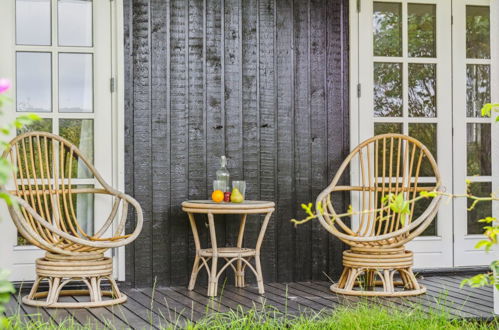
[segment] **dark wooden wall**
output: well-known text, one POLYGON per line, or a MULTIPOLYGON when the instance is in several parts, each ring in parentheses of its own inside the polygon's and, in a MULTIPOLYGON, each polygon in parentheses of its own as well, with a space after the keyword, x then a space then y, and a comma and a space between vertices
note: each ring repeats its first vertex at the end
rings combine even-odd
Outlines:
MULTIPOLYGON (((277 210, 268 229, 263 248, 263 268, 266 281, 288 281, 326 278, 324 273, 335 277, 341 268, 342 243, 329 235, 316 221, 296 228, 290 222, 290 218, 303 216, 300 207, 301 202, 314 201, 319 192, 328 184, 349 149, 348 76, 348 0, 124 0, 125 41, 126 190, 141 202, 145 214, 145 224, 140 238, 127 249, 126 282, 133 286, 150 286, 156 280, 159 285, 187 284, 195 251, 186 215, 180 210, 180 202, 189 199, 206 199, 209 195, 221 154, 227 155, 231 178, 247 180, 247 194, 250 199, 271 200, 277 202, 277 210)), ((218 220, 218 239, 222 245, 235 243, 237 223, 235 217, 226 217, 218 220)), ((256 239, 261 219, 255 217, 247 229, 248 242, 256 239)))

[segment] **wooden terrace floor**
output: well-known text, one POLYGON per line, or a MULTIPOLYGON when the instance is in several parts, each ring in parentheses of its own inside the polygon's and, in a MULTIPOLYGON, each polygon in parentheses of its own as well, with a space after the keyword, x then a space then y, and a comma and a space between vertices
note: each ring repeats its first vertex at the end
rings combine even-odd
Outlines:
MULTIPOLYGON (((151 329, 185 324, 186 320, 196 321, 215 311, 227 312, 231 309, 240 309, 261 308, 262 304, 271 305, 283 313, 296 314, 311 311, 330 310, 345 304, 354 304, 367 298, 346 297, 336 295, 330 292, 328 282, 314 281, 316 282, 270 283, 265 285, 266 291, 265 297, 258 296, 256 287, 252 286, 242 289, 227 285, 221 297, 214 301, 205 296, 206 287, 199 287, 191 293, 184 287, 168 287, 152 289, 123 289, 130 299, 123 305, 103 308, 85 309, 39 309, 19 304, 19 297, 12 299, 7 309, 7 315, 19 312, 22 318, 28 320, 52 320, 59 324, 69 317, 73 317, 76 322, 82 324, 91 324, 93 328, 140 329, 151 329)), ((418 297, 402 298, 375 298, 374 302, 390 307, 411 309, 416 302, 426 311, 444 308, 454 317, 489 319, 493 318, 493 300, 491 288, 458 288, 463 276, 429 276, 419 280, 428 289, 427 294, 418 297)), ((69 302, 83 298, 73 297, 65 297, 69 302)))

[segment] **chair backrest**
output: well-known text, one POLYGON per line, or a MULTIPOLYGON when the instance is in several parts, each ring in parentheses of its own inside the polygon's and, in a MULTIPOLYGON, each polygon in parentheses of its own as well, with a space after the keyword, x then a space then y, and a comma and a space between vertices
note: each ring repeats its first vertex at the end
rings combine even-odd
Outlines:
MULTIPOLYGON (((76 146, 59 136, 43 132, 29 132, 18 136, 11 141, 8 149, 3 153, 3 157, 8 158, 15 166, 13 175, 14 179, 14 189, 8 192, 23 199, 39 215, 45 220, 62 231, 72 236, 85 239, 89 238, 93 233, 87 233, 78 221, 77 212, 77 194, 91 194, 97 192, 102 192, 110 188, 99 175, 91 163, 87 160, 76 146), (97 189, 92 186, 88 188, 77 187, 74 182, 74 178, 96 179, 105 189, 97 189)), ((20 208, 23 219, 18 219, 14 216, 14 221, 20 232, 30 243, 47 249, 47 246, 56 246, 70 249, 72 245, 75 250, 82 249, 71 242, 60 237, 50 230, 43 226, 24 208, 20 208)))
POLYGON ((376 241, 380 245, 396 246, 421 233, 431 222, 436 213, 437 203, 441 196, 409 203, 409 212, 403 215, 394 211, 383 202, 392 197, 401 194, 407 202, 417 198, 421 191, 431 191, 441 189, 441 176, 435 160, 428 148, 419 141, 411 137, 399 134, 384 134, 368 139, 355 148, 344 161, 330 185, 319 195, 317 201, 323 204, 324 214, 318 218, 326 228, 341 239, 351 245, 370 245, 366 242, 376 241), (337 215, 347 213, 349 211, 337 212, 334 207, 331 195, 335 192, 350 192, 353 206, 352 215, 348 218, 352 221, 346 221, 337 215), (352 170, 358 173, 358 184, 350 186, 338 184, 344 180, 344 176, 349 176, 352 170))

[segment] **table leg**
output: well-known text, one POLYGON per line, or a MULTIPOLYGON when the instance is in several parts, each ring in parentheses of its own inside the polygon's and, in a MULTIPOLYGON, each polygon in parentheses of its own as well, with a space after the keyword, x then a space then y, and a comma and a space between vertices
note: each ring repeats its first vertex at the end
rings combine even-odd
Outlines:
POLYGON ((197 278, 199 271, 200 258, 199 255, 201 247, 198 233, 197 228, 194 217, 194 214, 190 213, 188 213, 188 215, 191 227, 193 234, 196 251, 196 253, 192 271, 190 280, 188 288, 188 290, 192 290, 194 289, 197 278))
POLYGON ((273 212, 268 212, 265 217, 259 234, 256 246, 255 265, 256 265, 257 277, 257 281, 258 289, 260 294, 264 294, 264 290, 263 275, 261 266, 260 255, 260 251, 268 224, 270 219, 273 212))
POLYGON ((216 234, 216 230, 214 222, 214 215, 208 212, 208 220, 211 240, 212 250, 212 258, 211 271, 209 275, 208 281, 208 285, 207 296, 217 296, 217 289, 218 281, 217 270, 218 254, 216 234))
MULTIPOLYGON (((239 259, 236 264, 235 285, 237 287, 244 287, 245 285, 244 272, 243 264, 241 260, 239 259)), ((247 216, 247 214, 243 214, 241 219, 238 237, 237 243, 237 247, 240 248, 242 247, 244 234, 245 227, 247 216)))

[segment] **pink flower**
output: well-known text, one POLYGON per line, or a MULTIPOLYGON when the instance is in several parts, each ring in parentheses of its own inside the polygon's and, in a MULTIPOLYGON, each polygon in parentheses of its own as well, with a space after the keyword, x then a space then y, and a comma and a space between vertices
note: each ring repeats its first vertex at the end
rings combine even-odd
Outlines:
POLYGON ((9 89, 10 89, 11 85, 10 81, 8 79, 0 78, 0 94, 3 93, 9 89))

